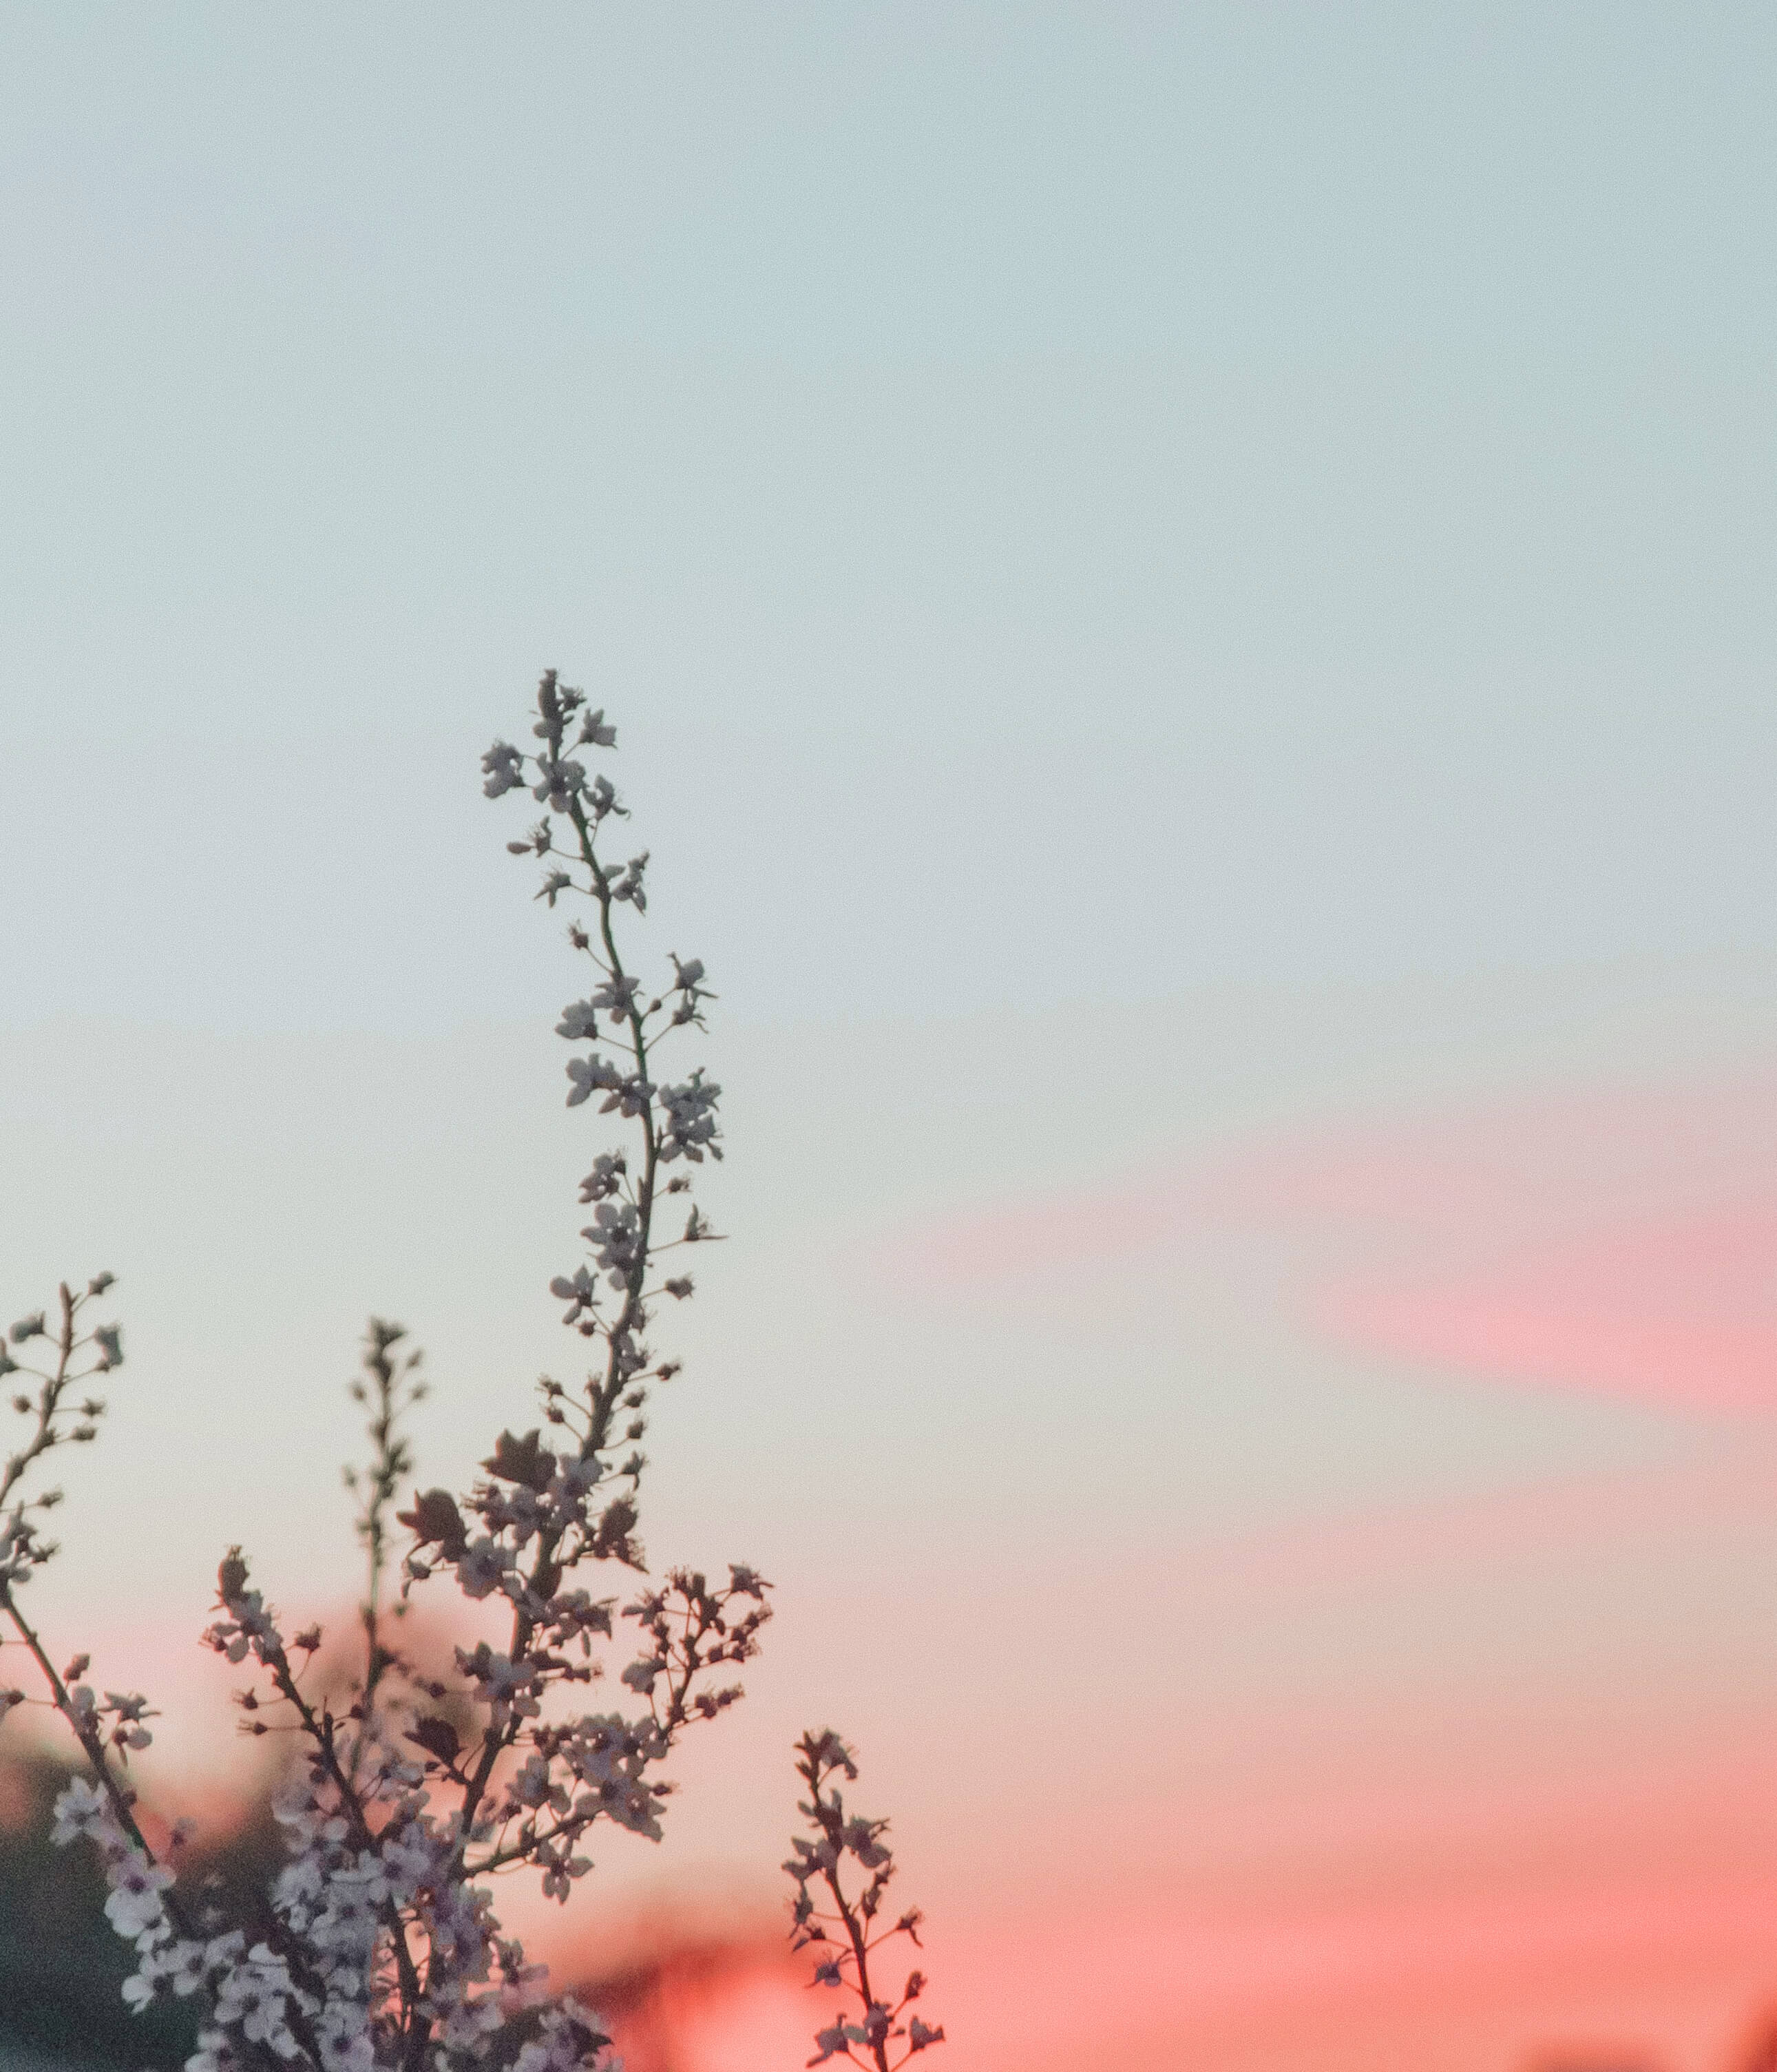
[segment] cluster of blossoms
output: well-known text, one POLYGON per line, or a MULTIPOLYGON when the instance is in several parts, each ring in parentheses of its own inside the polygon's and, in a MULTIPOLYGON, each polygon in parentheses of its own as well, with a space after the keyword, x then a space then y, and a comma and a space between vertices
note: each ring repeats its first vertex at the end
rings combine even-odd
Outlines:
MULTIPOLYGON (((93 1438, 105 1406, 80 1388, 121 1361, 118 1327, 84 1321, 111 1276, 14 1326, 0 1366, 38 1384, 14 1399, 31 1433, 0 1474, 0 1614, 32 1657, 90 1767, 57 1802, 55 1840, 90 1839, 106 1868, 109 1919, 137 1955, 125 1996, 137 2009, 168 1998, 195 2002, 201 2039, 189 2072, 289 2066, 319 2072, 464 2072, 481 2065, 547 2072, 607 2064, 608 2037, 588 2010, 558 1998, 494 1914, 493 1878, 528 1872, 559 1901, 592 1866, 587 1848, 601 1820, 657 1839, 670 1786, 659 1770, 688 1725, 717 1716, 741 1695, 733 1672, 756 1653, 769 1609, 765 1580, 737 1563, 720 1582, 683 1568, 650 1581, 636 1532, 649 1393, 678 1370, 647 1342, 658 1302, 692 1295, 692 1276, 663 1268, 663 1255, 716 1236, 692 1195, 691 1169, 721 1157, 718 1087, 701 1071, 664 1071, 662 1042, 703 1022, 704 964, 672 956, 672 979, 655 993, 626 970, 614 934, 620 907, 646 911, 646 853, 614 865, 599 850, 600 830, 626 809, 583 753, 614 746, 614 730, 551 672, 540 685, 531 752, 498 742, 482 760, 488 796, 526 787, 549 813, 511 851, 544 861, 543 900, 588 902, 568 940, 595 968, 586 996, 564 1009, 558 1032, 581 1050, 568 1061, 570 1108, 591 1100, 631 1133, 627 1145, 600 1152, 581 1188, 587 1258, 550 1284, 573 1334, 597 1348, 581 1383, 539 1382, 539 1423, 499 1433, 469 1490, 414 1490, 408 1509, 395 1510, 413 1466, 402 1420, 425 1393, 400 1326, 372 1318, 355 1398, 369 1408, 370 1464, 348 1474, 367 1568, 359 1665, 344 1688, 320 1673, 321 1629, 288 1634, 237 1547, 221 1561, 207 1645, 252 1679, 236 1695, 246 1733, 285 1732, 298 1751, 277 1807, 285 1860, 244 1921, 185 1894, 178 1877, 179 1836, 162 1860, 136 1819, 128 1758, 150 1740, 145 1699, 89 1688, 84 1656, 59 1672, 21 1610, 17 1592, 53 1551, 39 1526, 57 1491, 27 1497, 24 1478, 52 1448, 93 1438), (499 1638, 456 1647, 449 1666, 421 1666, 396 1643, 413 1594, 445 1584, 499 1619, 499 1638), (616 1655, 622 1702, 586 1711, 580 1689, 605 1677, 616 1655), (599 1591, 591 1577, 628 1572, 629 1587, 599 1591), (41 1367, 19 1363, 39 1342, 53 1353, 41 1367)), ((820 2050, 887 2070, 889 2042, 921 2050, 942 2034, 902 2016, 919 1981, 890 2006, 868 1986, 871 1926, 888 1873, 880 1823, 829 1822, 829 1771, 852 1759, 831 1734, 803 1742, 816 1835, 797 1844, 798 1942, 819 1942, 807 1881, 824 1876, 853 1938, 839 1969, 864 1996, 861 2020, 822 2031, 820 2050), (862 1898, 847 1900, 836 1876, 847 1852, 872 1872, 862 1898)), ((0 1716, 24 1693, 0 1689, 0 1716)))
MULTIPOLYGON (((797 1746, 798 1770, 811 1796, 798 1806, 810 1823, 784 1867, 795 1885, 794 1947, 816 1951, 815 1984, 850 1992, 858 2004, 819 2031, 811 2067, 836 2058, 889 2072, 945 2038, 944 2031, 908 2011, 922 1995, 927 1981, 917 1968, 909 1972, 898 1996, 886 1994, 872 1975, 872 1959, 884 1946, 904 1937, 918 1948, 921 1914, 915 1908, 882 1925, 883 1901, 897 1867, 885 1838, 888 1822, 847 1813, 836 1775, 854 1782, 859 1775, 854 1752, 834 1732, 806 1733, 797 1746), (847 1859, 864 1875, 860 1886, 847 1893, 845 1879, 847 1859)), ((887 1968, 886 1959, 876 1959, 877 1981, 887 1968)))

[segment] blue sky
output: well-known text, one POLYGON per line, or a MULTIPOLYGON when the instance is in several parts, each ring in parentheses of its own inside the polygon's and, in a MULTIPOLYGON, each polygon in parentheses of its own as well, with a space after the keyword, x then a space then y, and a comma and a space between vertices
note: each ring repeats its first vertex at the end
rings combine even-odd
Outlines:
POLYGON ((0 101, 5 236, 0 709, 13 753, 0 831, 9 1018, 96 1009, 211 1026, 412 1029, 552 1003, 547 968, 506 925, 471 759, 548 663, 608 698, 650 817, 667 924, 692 928, 748 1021, 1165 997, 1202 980, 1447 972, 1760 946, 1769 939, 1773 531, 1771 23, 1756 8, 1585 7, 676 10, 667 23, 581 9, 156 12, 76 6, 9 16, 0 101))

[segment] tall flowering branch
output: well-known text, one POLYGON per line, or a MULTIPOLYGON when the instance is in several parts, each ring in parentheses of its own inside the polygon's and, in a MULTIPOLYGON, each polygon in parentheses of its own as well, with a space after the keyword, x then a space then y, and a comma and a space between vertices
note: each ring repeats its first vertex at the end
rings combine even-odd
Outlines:
MULTIPOLYGON (((362 1670, 345 1692, 315 1685, 321 1630, 289 1634, 237 1548, 221 1562, 207 1644, 250 1675, 237 1696, 247 1732, 292 1735, 301 1759, 281 1806, 289 1858, 252 1920, 232 1923, 180 1911, 134 1820, 121 1758, 146 1737, 144 1703, 62 1677, 19 1617, 11 1590, 47 1552, 38 1536, 42 1498, 19 1498, 6 1522, 6 1614, 15 1622, 88 1756, 94 1777, 64 1793, 60 1828, 94 1835, 113 1867, 114 1918, 137 1942, 137 2000, 197 1994, 207 2014, 199 2072, 266 2061, 339 2072, 518 2061, 524 2072, 556 2072, 597 2059, 605 2040, 591 2016, 564 2003, 546 2008, 534 2035, 543 1975, 499 1929, 490 1879, 526 1872, 560 1900, 590 1866, 585 1848, 601 1820, 658 1837, 668 1786, 658 1772, 683 1730, 727 1708, 769 1614, 764 1580, 739 1564, 719 1583, 687 1568, 648 1580, 637 1527, 647 1394, 677 1366, 651 1353, 646 1335, 655 1305, 692 1294, 692 1276, 667 1268, 664 1255, 713 1237, 687 1176, 720 1151, 717 1087, 696 1068, 671 1079, 654 1055, 668 1034, 703 1025, 703 965, 675 957, 656 998, 626 967, 618 939, 622 909, 646 911, 645 854, 608 861, 599 835, 625 812, 607 776, 589 776, 584 756, 614 746, 614 730, 552 674, 540 686, 530 754, 499 743, 483 763, 490 796, 525 783, 555 816, 513 848, 544 860, 544 899, 586 903, 569 939, 593 964, 593 982, 560 1019, 571 1042, 568 1106, 599 1102, 630 1141, 601 1149, 580 1192, 593 1211, 583 1262, 552 1283, 577 1342, 593 1341, 597 1356, 579 1385, 544 1379, 536 1427, 500 1432, 469 1490, 424 1490, 395 1515, 412 1464, 403 1419, 425 1392, 400 1326, 372 1319, 357 1397, 369 1410, 370 1463, 350 1474, 367 1567, 362 1670), (417 1590, 447 1582, 472 1605, 505 1608, 503 1635, 457 1649, 451 1673, 428 1676, 392 1645, 389 1623, 417 1590), (570 1702, 605 1673, 614 1646, 626 1704, 570 1702), (396 1527, 409 1528, 396 1603, 387 1602, 396 1527), (661 1236, 662 1205, 682 1194, 683 1225, 661 1236), (587 1587, 601 1568, 633 1577, 629 1590, 587 1587)), ((34 1436, 4 1480, 6 1494, 51 1445, 92 1437, 101 1405, 75 1409, 80 1301, 65 1293, 59 1359, 41 1374, 34 1436)), ((97 1367, 116 1363, 120 1345, 112 1326, 96 1334, 97 1367)), ((40 1318, 23 1321, 18 1342, 50 1334, 40 1318)))
MULTIPOLYGON (((550 1286, 592 1363, 577 1383, 542 1379, 536 1425, 500 1431, 466 1491, 431 1487, 394 1511, 414 1465, 404 1420, 426 1392, 400 1326, 372 1318, 355 1397, 368 1411, 369 1463, 347 1474, 367 1576, 359 1612, 363 1667, 343 1688, 320 1679, 321 1628, 289 1634, 236 1547, 220 1562, 207 1644, 248 1676, 236 1696, 246 1733, 285 1735, 297 1758, 277 1810, 288 1844, 283 1868, 238 1918, 182 1891, 136 1821, 128 1757, 149 1741, 146 1699, 88 1687, 84 1655, 60 1671, 19 1609, 16 1593, 53 1552, 40 1527, 59 1492, 27 1493, 30 1475, 53 1449, 95 1437, 105 1404, 79 1390, 121 1360, 118 1327, 84 1322, 111 1276, 14 1326, 0 1367, 36 1384, 14 1398, 28 1437, 0 1473, 0 1612, 35 1665, 90 1766, 57 1801, 56 1839, 92 1838, 107 1868, 109 1918, 137 1953, 125 1996, 138 2009, 166 1997, 195 2000, 203 2021, 191 2072, 296 2067, 305 2072, 569 2072, 602 2065, 608 2038, 586 2008, 548 1997, 544 1975, 494 1914, 492 1878, 527 1873, 561 1901, 592 1864, 587 1850, 601 1820, 657 1839, 671 1786, 658 1772, 686 1728, 719 1716, 741 1695, 733 1673, 757 1651, 769 1587, 751 1567, 733 1563, 721 1581, 684 1567, 650 1578, 638 1531, 649 1393, 678 1369, 647 1342, 659 1305, 691 1297, 693 1276, 667 1255, 716 1239, 692 1191, 696 1169, 721 1157, 718 1087, 700 1068, 674 1066, 669 1044, 704 1025, 704 964, 673 955, 671 977, 648 988, 624 960, 621 910, 646 912, 646 851, 614 861, 600 843, 626 810, 589 755, 614 747, 614 730, 551 671, 539 687, 530 751, 499 741, 482 760, 488 796, 527 787, 547 813, 511 850, 543 863, 542 901, 580 902, 568 937, 592 968, 585 994, 562 1011, 571 1109, 592 1101, 625 1137, 599 1150, 581 1187, 585 1256, 550 1286), (449 1673, 429 1673, 391 1642, 415 1592, 445 1586, 499 1618, 494 1638, 457 1647, 449 1673), (617 1661, 622 1696, 586 1710, 585 1692, 617 1661), (398 1552, 400 1596, 388 1601, 398 1552)), ((855 1901, 829 1876, 864 2015, 826 2055, 861 2044, 882 2072, 889 2041, 920 2050, 942 2034, 903 2016, 918 1986, 880 2003, 868 1975, 881 1868, 855 1901)), ((827 1783, 850 1756, 831 1736, 804 1740, 804 1769, 821 1834, 839 1798, 827 1783)), ((852 1821, 836 1830, 838 1851, 874 1863, 882 1824, 852 1821)), ((24 1693, 2 1690, 0 1716, 24 1693)))
POLYGON ((793 1947, 817 1953, 813 1984, 848 1992, 859 2004, 818 2031, 811 2068, 836 2058, 880 2072, 896 2072, 913 2056, 945 2040, 945 2031, 909 2011, 927 1984, 921 1971, 909 1971, 897 1996, 881 1984, 888 1967, 884 1947, 905 1937, 917 1948, 922 1916, 917 1909, 907 1910, 888 1926, 879 1925, 884 1897, 897 1868, 885 1838, 888 1821, 847 1812, 837 1777, 854 1782, 859 1774, 854 1753, 833 1731, 805 1733, 797 1746, 797 1770, 810 1794, 798 1807, 809 1821, 809 1831, 794 1840, 792 1856, 783 1867, 794 1884, 793 1947), (853 1868, 852 1889, 847 1890, 847 1860, 853 1868))

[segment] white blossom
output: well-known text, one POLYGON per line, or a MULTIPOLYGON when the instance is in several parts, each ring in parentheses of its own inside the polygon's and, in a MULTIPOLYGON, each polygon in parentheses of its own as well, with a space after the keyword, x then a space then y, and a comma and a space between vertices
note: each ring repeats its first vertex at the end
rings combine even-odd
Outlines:
POLYGON ((104 1909, 116 1933, 129 1940, 159 1929, 166 1917, 162 1894, 172 1882, 172 1873, 162 1865, 151 1864, 138 1852, 132 1850, 107 1866, 111 1888, 104 1909))
POLYGON ((594 1092, 604 1090, 621 1091, 626 1085, 626 1074, 596 1053, 584 1058, 575 1058, 568 1061, 566 1071, 573 1086, 565 1104, 571 1108, 584 1103, 594 1092))
POLYGON ((102 1790, 84 1778, 72 1778, 57 1796, 53 1810, 52 1841, 58 1846, 67 1846, 76 1836, 83 1835, 105 1841, 117 1832, 109 1799, 102 1790))
POLYGON ((521 783, 523 758, 517 749, 498 739, 482 758, 482 768, 487 779, 482 788, 486 797, 495 798, 521 783))
POLYGON ((667 1120, 662 1135, 661 1161, 667 1163, 682 1156, 700 1163, 706 1150, 718 1161, 723 1155, 716 1139, 719 1133, 715 1113, 721 1090, 718 1084, 705 1082, 700 1067, 682 1084, 662 1086, 658 1095, 667 1120))
POLYGON ((592 1248, 597 1264, 615 1288, 624 1289, 640 1258, 641 1234, 638 1213, 634 1204, 619 1201, 602 1201, 596 1206, 594 1223, 583 1228, 581 1233, 592 1248))

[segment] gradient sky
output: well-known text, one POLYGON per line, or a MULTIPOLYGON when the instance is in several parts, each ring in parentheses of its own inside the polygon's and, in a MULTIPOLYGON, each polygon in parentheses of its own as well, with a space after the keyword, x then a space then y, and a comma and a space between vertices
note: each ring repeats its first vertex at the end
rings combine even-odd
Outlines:
MULTIPOLYGON (((1761 9, 1554 6, 528 10, 14 8, 0 18, 0 1259, 18 1310, 67 1273, 116 1268, 133 1351, 114 1430, 84 1470, 48 1607, 194 1706, 207 1687, 175 1649, 222 1545, 248 1539, 317 1607, 348 1589, 339 1393, 367 1308, 407 1319, 437 1367, 425 1470, 460 1474, 561 1345, 541 1284, 568 1258, 589 1128, 560 1110, 564 953, 474 771, 549 663, 608 704, 658 886, 650 937, 712 965, 734 1154, 712 1192, 730 1244, 684 1322, 691 1367, 656 1425, 652 1541, 665 1554, 757 1559, 783 1592, 747 1713, 691 1766, 671 1874, 742 1879, 781 1854, 787 1737, 828 1716, 859 1738, 920 1897, 948 1926, 958 2072, 1115 2046, 1122 2066, 1504 2072, 1537 2037, 1660 2041, 1700 2072, 1777 1976, 1772 1495, 1777 1492, 1777 845, 1772 845, 1777 27, 1761 9), (142 1610, 91 1618, 126 1564, 142 1610)), ((735 2029, 721 2072, 765 2062, 735 2029)), ((618 1852, 614 1891, 655 1874, 618 1852)))

